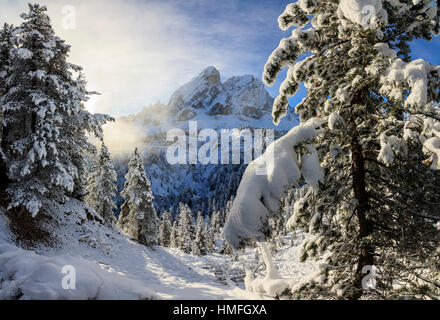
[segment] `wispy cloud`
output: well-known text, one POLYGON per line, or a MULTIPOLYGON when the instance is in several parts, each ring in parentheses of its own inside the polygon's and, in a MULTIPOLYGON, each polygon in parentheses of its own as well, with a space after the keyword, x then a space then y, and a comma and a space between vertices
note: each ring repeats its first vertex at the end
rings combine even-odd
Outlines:
MULTIPOLYGON (((221 70, 223 76, 228 76, 249 73, 260 76, 264 64, 264 60, 280 39, 274 36, 271 44, 268 40, 276 30, 276 18, 284 5, 270 6, 266 2, 225 0, 217 1, 173 0, 169 1, 111 0, 71 0, 67 1, 51 0, 40 0, 39 3, 47 5, 56 33, 72 45, 70 61, 84 67, 90 89, 99 91, 103 95, 94 97, 88 104, 88 108, 96 112, 105 112, 114 115, 128 114, 137 111, 147 104, 160 100, 166 103, 173 90, 194 76, 208 65, 213 65, 221 70), (65 30, 62 25, 63 16, 62 9, 66 5, 72 5, 76 10, 77 26, 76 30, 65 30)), ((27 10, 27 1, 2 0, 2 5, 0 22, 20 23, 19 14, 27 10)))

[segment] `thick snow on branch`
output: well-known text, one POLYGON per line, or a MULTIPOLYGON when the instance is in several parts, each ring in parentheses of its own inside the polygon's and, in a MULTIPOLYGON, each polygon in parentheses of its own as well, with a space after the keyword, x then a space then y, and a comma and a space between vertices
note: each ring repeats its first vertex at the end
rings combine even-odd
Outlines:
POLYGON ((428 163, 431 164, 431 168, 434 169, 440 169, 440 138, 436 136, 425 141, 423 145, 424 149, 426 153, 430 154, 430 158, 428 159, 428 163))
POLYGON ((383 9, 382 4, 382 0, 341 0, 339 5, 339 9, 343 16, 347 19, 353 22, 361 25, 365 28, 373 27, 376 23, 380 21, 387 24, 388 18, 387 11, 383 9))
POLYGON ((401 152, 403 148, 402 142, 398 137, 394 136, 388 136, 384 133, 382 133, 379 138, 381 148, 379 152, 379 154, 377 158, 378 161, 382 162, 388 166, 392 164, 394 161, 394 154, 397 153, 401 152))
POLYGON ((433 119, 425 117, 423 123, 423 129, 419 137, 420 140, 423 144, 423 150, 429 157, 425 163, 430 165, 432 169, 440 170, 440 122, 433 119))
POLYGON ((381 79, 381 93, 386 94, 391 98, 400 101, 405 100, 405 90, 410 89, 411 91, 405 101, 405 106, 409 107, 413 106, 425 106, 430 100, 428 96, 429 90, 429 76, 431 73, 437 76, 440 74, 440 67, 429 63, 421 59, 416 60, 409 62, 405 62, 400 59, 396 59, 391 66, 386 74, 381 79))
POLYGON ((302 178, 314 188, 318 187, 319 182, 323 182, 324 176, 320 166, 317 150, 311 144, 313 139, 322 131, 321 126, 328 120, 313 118, 305 123, 292 129, 284 136, 277 140, 269 146, 264 154, 249 164, 243 176, 229 217, 224 230, 225 238, 232 247, 240 247, 245 240, 252 239, 263 242, 268 229, 267 218, 279 211, 280 200, 284 195, 287 188, 299 186, 302 178), (300 157, 294 149, 302 144, 309 154, 305 154, 300 157))
POLYGON ((440 170, 440 122, 430 117, 428 117, 419 114, 410 116, 408 120, 405 124, 404 129, 403 140, 419 140, 423 145, 423 149, 424 153, 430 157, 424 161, 424 164, 429 165, 433 169, 440 170))

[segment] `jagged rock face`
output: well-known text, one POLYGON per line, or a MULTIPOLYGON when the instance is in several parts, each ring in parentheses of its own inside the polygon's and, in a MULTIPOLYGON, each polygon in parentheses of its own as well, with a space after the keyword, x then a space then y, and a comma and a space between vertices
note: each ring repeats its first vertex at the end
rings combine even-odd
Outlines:
POLYGON ((167 108, 176 112, 178 121, 185 121, 193 118, 200 112, 213 116, 218 115, 241 115, 248 118, 259 119, 271 110, 273 99, 266 91, 262 82, 251 75, 231 77, 222 84, 219 71, 214 67, 208 67, 188 83, 181 87, 172 95, 167 108))
POLYGON ((273 98, 268 94, 264 87, 263 83, 259 80, 252 76, 243 76, 239 77, 232 77, 225 82, 224 85, 225 90, 228 94, 228 103, 233 107, 232 112, 256 119, 260 119, 263 115, 271 112, 273 102, 273 98))
POLYGON ((201 109, 211 104, 223 89, 218 70, 213 67, 208 67, 194 79, 177 90, 171 97, 168 105, 170 109, 177 112, 185 108, 201 109))

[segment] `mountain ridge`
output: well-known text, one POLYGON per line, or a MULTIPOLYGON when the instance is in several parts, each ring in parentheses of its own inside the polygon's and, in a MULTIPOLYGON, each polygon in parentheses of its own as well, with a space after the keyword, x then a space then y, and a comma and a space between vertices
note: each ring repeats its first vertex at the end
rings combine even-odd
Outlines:
POLYGON ((222 82, 220 73, 213 65, 204 69, 195 77, 181 86, 172 93, 166 105, 159 101, 144 108, 136 114, 119 118, 125 120, 135 122, 146 128, 147 132, 153 132, 161 131, 159 127, 163 126, 169 128, 171 124, 181 129, 185 121, 198 121, 200 124, 199 128, 211 128, 215 129, 248 127, 255 128, 269 128, 279 131, 285 131, 299 123, 291 110, 278 126, 273 124, 271 112, 274 99, 267 91, 262 81, 252 75, 232 76, 222 82))

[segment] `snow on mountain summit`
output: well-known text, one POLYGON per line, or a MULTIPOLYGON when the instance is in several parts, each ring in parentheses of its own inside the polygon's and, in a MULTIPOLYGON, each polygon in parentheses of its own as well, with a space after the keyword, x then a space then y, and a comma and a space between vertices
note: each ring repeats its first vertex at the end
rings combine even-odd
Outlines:
POLYGON ((228 102, 233 108, 232 113, 241 114, 248 117, 259 119, 264 115, 270 114, 273 102, 273 99, 265 89, 263 83, 258 79, 251 75, 246 75, 244 76, 234 76, 225 81, 224 85, 225 91, 229 93, 228 98, 229 98, 228 102))
POLYGON ((265 89, 263 83, 252 75, 234 76, 222 83, 220 73, 215 67, 211 66, 206 68, 197 76, 173 93, 168 104, 168 109, 175 114, 177 121, 187 121, 201 115, 216 116, 224 116, 231 115, 240 116, 243 118, 260 119, 265 115, 270 115, 270 111, 273 103, 273 99, 265 89))
POLYGON ((233 76, 222 82, 220 73, 214 66, 209 66, 188 82, 176 90, 171 96, 167 105, 157 102, 146 107, 136 114, 118 118, 129 125, 133 125, 141 131, 148 135, 155 134, 166 131, 172 128, 180 128, 186 130, 188 126, 188 121, 197 121, 199 129, 207 128, 216 129, 249 128, 260 128, 273 129, 280 132, 289 130, 299 123, 293 113, 293 108, 289 108, 287 116, 282 120, 278 126, 274 125, 271 113, 274 99, 270 96, 261 80, 252 75, 233 76))
POLYGON ((202 71, 200 74, 174 92, 171 97, 168 105, 170 109, 177 112, 188 107, 195 109, 205 108, 205 107, 210 105, 220 92, 224 90, 220 78, 220 73, 216 68, 211 66, 202 71))

